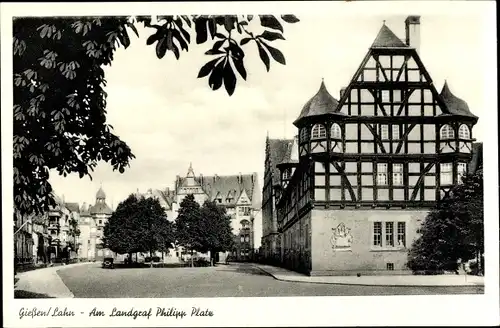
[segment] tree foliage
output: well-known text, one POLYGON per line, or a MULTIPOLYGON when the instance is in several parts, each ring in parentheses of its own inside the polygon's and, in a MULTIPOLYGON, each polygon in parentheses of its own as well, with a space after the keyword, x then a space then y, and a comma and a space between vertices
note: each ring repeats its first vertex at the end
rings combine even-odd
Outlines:
POLYGON ((196 251, 203 250, 204 246, 203 239, 203 226, 200 224, 202 219, 200 205, 195 200, 194 195, 189 194, 181 201, 176 221, 176 244, 190 251, 196 251))
POLYGON ((215 202, 206 200, 201 209, 202 219, 201 225, 203 226, 204 236, 204 251, 211 251, 212 256, 214 256, 215 252, 221 252, 231 250, 234 244, 234 237, 231 226, 231 217, 226 214, 226 210, 223 206, 218 206, 215 202))
POLYGON ((427 217, 419 230, 420 236, 415 240, 409 253, 408 266, 415 271, 439 272, 445 270, 458 270, 458 260, 464 262, 479 256, 484 253, 484 214, 483 191, 483 177, 482 168, 474 173, 463 177, 462 183, 452 188, 449 196, 440 201, 427 217))
POLYGON ((299 21, 294 15, 284 15, 279 19, 273 16, 262 15, 257 18, 266 31, 257 35, 248 29, 248 23, 254 19, 253 15, 237 16, 195 16, 157 16, 158 22, 152 22, 151 17, 136 17, 17 18, 13 21, 13 34, 14 133, 13 142, 14 172, 14 205, 23 214, 45 212, 54 202, 49 176, 50 170, 55 170, 62 176, 77 172, 80 177, 89 176, 100 160, 110 163, 114 169, 122 173, 134 157, 129 147, 113 133, 113 127, 106 123, 106 83, 103 67, 112 63, 114 52, 121 46, 127 48, 130 44, 130 32, 137 34, 136 24, 141 23, 155 31, 147 39, 146 43, 153 46, 159 59, 171 51, 178 60, 182 51, 188 51, 192 40, 199 44, 209 42, 213 45, 205 52, 211 59, 200 68, 198 78, 208 77, 208 84, 212 90, 217 90, 224 84, 227 94, 232 95, 235 89, 238 75, 245 80, 247 75, 244 63, 245 52, 242 47, 253 42, 259 55, 268 72, 270 68, 270 57, 282 64, 287 63, 281 51, 269 44, 275 40, 283 39, 283 22, 294 23, 299 21))
POLYGON ((187 195, 180 204, 179 213, 176 222, 176 233, 177 243, 189 250, 205 253, 209 251, 214 255, 217 252, 231 250, 234 242, 231 225, 231 217, 227 215, 224 207, 219 206, 214 202, 206 200, 201 208, 195 200, 193 195, 187 195))
POLYGON ((173 224, 168 221, 164 210, 157 199, 153 198, 146 198, 142 197, 138 198, 134 195, 130 195, 127 199, 119 204, 116 210, 107 221, 104 230, 103 245, 113 251, 122 254, 129 253, 163 251, 171 247, 174 240, 173 231, 173 224))

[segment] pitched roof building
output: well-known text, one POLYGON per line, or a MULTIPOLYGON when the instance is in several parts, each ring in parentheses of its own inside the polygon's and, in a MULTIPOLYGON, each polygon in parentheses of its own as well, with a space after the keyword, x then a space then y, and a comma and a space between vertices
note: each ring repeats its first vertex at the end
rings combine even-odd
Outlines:
POLYGON ((482 146, 474 143, 473 129, 478 119, 470 110, 466 102, 452 93, 447 82, 439 93, 419 55, 420 35, 420 16, 409 16, 405 22, 406 40, 400 40, 384 22, 348 85, 342 89, 339 101, 330 94, 323 81, 318 91, 303 107, 294 125, 298 128, 298 141, 291 145, 298 145, 298 159, 294 158, 294 146, 290 147, 290 157, 282 159, 280 163, 273 163, 269 139, 266 143, 266 171, 263 193, 263 242, 273 260, 277 258, 283 266, 310 274, 409 274, 406 264, 408 248, 416 237, 419 226, 435 203, 448 195, 452 187, 461 181, 461 176, 480 167, 482 146), (272 185, 274 165, 280 170, 280 187, 272 185))

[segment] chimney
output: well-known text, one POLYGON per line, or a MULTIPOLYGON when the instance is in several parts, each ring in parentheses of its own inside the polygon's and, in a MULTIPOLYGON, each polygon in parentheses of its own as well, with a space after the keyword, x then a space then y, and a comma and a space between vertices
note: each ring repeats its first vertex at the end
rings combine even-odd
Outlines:
POLYGON ((411 47, 415 48, 415 49, 419 55, 420 47, 420 16, 408 16, 405 21, 406 40, 406 44, 411 47))

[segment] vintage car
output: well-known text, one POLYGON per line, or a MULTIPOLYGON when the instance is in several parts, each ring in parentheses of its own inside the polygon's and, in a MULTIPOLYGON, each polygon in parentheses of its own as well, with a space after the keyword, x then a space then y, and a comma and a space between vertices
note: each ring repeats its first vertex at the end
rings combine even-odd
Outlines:
POLYGON ((114 267, 114 259, 110 257, 107 257, 103 259, 102 268, 106 268, 113 269, 114 267))

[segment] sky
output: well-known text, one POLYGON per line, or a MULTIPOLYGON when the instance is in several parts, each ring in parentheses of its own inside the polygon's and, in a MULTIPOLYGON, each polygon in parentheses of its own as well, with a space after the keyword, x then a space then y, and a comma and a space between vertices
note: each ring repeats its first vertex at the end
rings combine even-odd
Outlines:
MULTIPOLYGON (((156 57, 154 47, 147 46, 145 41, 152 30, 139 28, 140 39, 133 35, 131 47, 117 50, 112 66, 105 69, 107 82, 107 122, 114 126, 116 134, 129 145, 136 157, 124 174, 113 172, 110 165, 101 162, 92 175, 92 181, 87 177, 81 179, 76 175, 64 178, 52 172, 50 180, 56 193, 68 201, 93 203, 100 183, 106 193, 108 204, 114 207, 132 192, 173 187, 176 175, 185 176, 191 161, 196 175, 224 175, 257 172, 261 190, 264 165, 266 134, 271 138, 291 138, 298 132, 292 123, 298 116, 303 106, 317 91, 323 78, 330 93, 338 99, 340 89, 348 84, 385 20, 388 27, 400 38, 404 38, 404 21, 407 15, 344 15, 296 14, 301 21, 295 24, 284 24, 284 39, 271 43, 283 52, 286 58, 286 66, 271 61, 271 69, 267 73, 254 44, 249 43, 244 48, 246 52, 245 63, 248 74, 247 82, 239 78, 234 96, 229 97, 224 88, 214 92, 209 88, 206 78, 197 79, 199 68, 211 58, 203 54, 211 44, 196 45, 193 41, 188 52, 182 52, 179 61, 170 52, 161 60, 156 57)), ((486 81, 485 72, 491 64, 484 57, 492 41, 484 37, 487 26, 481 14, 475 11, 459 15, 422 15, 420 56, 439 92, 446 78, 452 92, 469 103, 470 110, 481 118, 472 133, 481 141, 485 137, 484 113, 493 110, 483 92, 486 81)))

